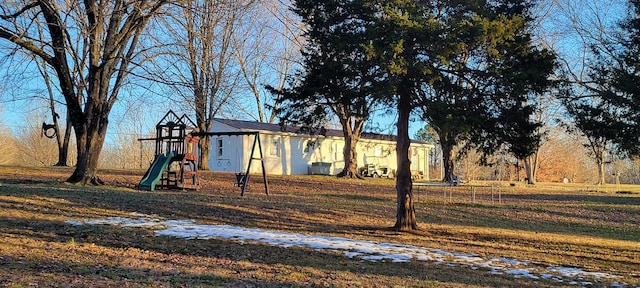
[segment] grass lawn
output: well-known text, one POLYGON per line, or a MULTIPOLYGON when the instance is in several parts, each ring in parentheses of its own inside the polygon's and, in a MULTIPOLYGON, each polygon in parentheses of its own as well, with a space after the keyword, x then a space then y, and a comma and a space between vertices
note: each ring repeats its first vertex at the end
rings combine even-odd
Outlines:
POLYGON ((606 189, 591 186, 540 184, 533 187, 505 185, 495 191, 492 199, 488 188, 478 188, 474 199, 469 186, 456 188, 447 192, 438 187, 419 195, 416 209, 420 230, 412 233, 400 233, 389 229, 395 222, 395 182, 387 179, 352 180, 318 176, 269 176, 270 196, 265 195, 259 176, 252 176, 249 190, 240 198, 233 174, 202 172, 203 188, 198 191, 140 191, 133 189, 145 171, 102 171, 101 176, 109 185, 98 187, 82 187, 62 183, 73 171, 69 168, 40 168, 0 167, 0 287, 470 287, 611 286, 640 287, 640 186, 610 187, 606 189), (71 225, 66 222, 109 217, 132 217, 133 212, 171 220, 193 219, 197 224, 226 225, 402 244, 473 254, 487 259, 503 258, 527 261, 540 267, 561 266, 616 275, 620 278, 567 277, 561 282, 547 278, 534 279, 506 273, 493 273, 488 269, 421 261, 396 263, 389 261, 372 262, 344 256, 344 252, 297 247, 277 247, 257 242, 243 242, 227 239, 190 240, 156 235, 152 228, 132 228, 109 225, 71 225))

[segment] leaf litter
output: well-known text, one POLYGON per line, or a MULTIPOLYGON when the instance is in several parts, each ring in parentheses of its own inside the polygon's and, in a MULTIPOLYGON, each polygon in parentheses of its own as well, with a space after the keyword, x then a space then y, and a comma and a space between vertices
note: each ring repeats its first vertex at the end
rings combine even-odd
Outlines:
MULTIPOLYGON (((474 254, 453 252, 437 249, 408 245, 317 235, 311 235, 226 225, 208 225, 198 224, 192 220, 165 220, 155 217, 138 213, 133 213, 132 218, 124 217, 113 217, 90 219, 79 221, 67 220, 66 223, 73 225, 113 225, 122 227, 154 229, 156 235, 188 239, 227 239, 238 242, 264 243, 268 245, 286 248, 291 247, 304 247, 319 250, 328 250, 341 252, 347 257, 376 262, 381 261, 399 262, 426 261, 438 265, 443 265, 453 267, 466 267, 474 270, 481 269, 487 269, 492 274, 507 274, 517 278, 525 277, 532 279, 549 279, 571 285, 589 286, 594 284, 585 279, 611 279, 621 278, 620 276, 602 272, 590 272, 576 267, 554 266, 545 266, 538 263, 508 258, 487 258, 474 254)), ((625 287, 625 283, 613 282, 612 287, 625 287)))

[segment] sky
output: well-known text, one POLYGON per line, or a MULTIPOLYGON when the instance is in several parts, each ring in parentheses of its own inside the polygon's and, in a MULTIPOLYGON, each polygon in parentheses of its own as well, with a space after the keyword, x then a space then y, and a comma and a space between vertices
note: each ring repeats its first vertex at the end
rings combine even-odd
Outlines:
MULTIPOLYGON (((138 213, 132 213, 130 217, 113 217, 93 219, 73 220, 67 220, 66 224, 77 225, 112 225, 121 227, 154 229, 156 236, 163 236, 205 241, 209 239, 224 239, 240 243, 260 243, 283 248, 300 247, 313 249, 319 251, 336 251, 349 258, 353 258, 376 262, 380 261, 401 262, 423 261, 460 269, 484 270, 488 273, 510 275, 515 278, 528 278, 534 281, 541 279, 550 279, 556 282, 580 287, 594 285, 589 279, 602 280, 614 280, 621 276, 608 273, 595 271, 588 271, 577 267, 561 266, 550 266, 521 259, 517 259, 498 257, 485 257, 474 254, 459 253, 433 248, 337 237, 286 232, 226 225, 204 225, 188 219, 178 220, 162 219, 138 213)), ((619 283, 615 282, 613 287, 624 287, 626 283, 619 283)))
MULTIPOLYGON (((167 96, 167 89, 153 83, 130 79, 129 85, 123 87, 109 117, 109 124, 105 145, 116 144, 122 138, 153 135, 155 131, 155 126, 167 112, 171 109, 179 115, 186 114, 194 121, 195 116, 192 110, 183 103, 167 96)), ((21 64, 9 62, 0 62, 0 79, 6 80, 0 86, 0 129, 11 129, 17 137, 22 130, 35 126, 39 128, 42 122, 52 123, 53 119, 49 110, 48 95, 44 81, 40 76, 35 74, 33 64, 21 64)), ((378 112, 371 120, 367 122, 368 132, 387 134, 397 134, 395 124, 397 116, 393 113, 378 112)), ((424 127, 425 123, 413 118, 409 131, 412 138, 420 128, 424 127)), ((65 109, 63 103, 56 102, 56 111, 64 121, 65 109)), ((252 116, 239 112, 231 118, 242 120, 252 120, 252 116)), ((238 94, 237 97, 250 98, 254 96, 238 94)), ((252 113, 257 115, 257 110, 252 113)), ((217 118, 223 117, 217 114, 217 118)))
MULTIPOLYGON (((115 144, 123 137, 138 137, 134 134, 143 135, 153 135, 155 131, 155 126, 170 109, 182 116, 185 112, 192 120, 196 120, 192 111, 184 109, 180 104, 166 98, 158 97, 149 91, 138 89, 123 89, 109 117, 109 124, 105 145, 115 144)), ((0 128, 11 129, 15 135, 19 135, 20 130, 36 125, 40 126, 42 122, 52 123, 51 113, 47 107, 48 103, 39 98, 27 100, 9 100, 24 97, 20 95, 11 95, 15 92, 10 90, 4 92, 0 90, 0 128)), ((397 118, 395 114, 380 113, 367 123, 370 132, 385 134, 397 134, 395 124, 397 118)), ((38 94, 38 91, 45 91, 41 79, 32 79, 22 83, 23 87, 28 87, 30 95, 38 94)), ((425 123, 414 119, 410 125, 410 136, 412 139, 420 128, 424 127, 425 123)), ((236 119, 243 120, 251 120, 248 115, 238 114, 236 119)), ((56 109, 59 115, 63 115, 64 107, 59 103, 56 109)), ((0 71, 4 67, 0 65, 0 71)))
MULTIPOLYGON (((545 16, 535 33, 539 33, 541 41, 555 48, 566 57, 579 65, 581 53, 584 49, 579 49, 580 38, 576 36, 576 25, 583 27, 600 23, 606 26, 616 22, 625 16, 625 0, 540 0, 541 6, 537 14, 545 16), (573 22, 566 15, 579 15, 578 22, 573 22)), ((106 144, 114 143, 123 137, 134 137, 133 133, 146 135, 153 132, 156 124, 169 109, 177 109, 178 114, 186 112, 179 109, 180 104, 169 100, 165 97, 157 97, 164 92, 157 87, 142 87, 138 86, 125 87, 122 91, 110 117, 110 121, 106 144)), ((21 81, 0 83, 0 127, 8 128, 16 132, 29 127, 29 121, 33 125, 39 125, 43 122, 51 123, 51 116, 45 111, 46 103, 41 101, 7 101, 11 99, 46 95, 42 79, 30 74, 28 79, 21 81), (44 115, 39 119, 32 119, 34 114, 44 115)), ((394 126, 396 115, 378 114, 368 123, 368 127, 375 127, 372 132, 387 134, 397 134, 394 126)), ((10 79, 15 79, 20 75, 29 75, 28 67, 19 68, 19 63, 6 62, 0 65, 0 75, 10 75, 10 79)), ((413 121, 410 126, 409 136, 413 137, 420 128, 424 127, 425 123, 421 121, 413 121)), ((250 120, 248 115, 236 115, 237 119, 250 120)), ((61 106, 58 111, 63 111, 61 106)), ((187 113, 192 117, 192 113, 187 113)))

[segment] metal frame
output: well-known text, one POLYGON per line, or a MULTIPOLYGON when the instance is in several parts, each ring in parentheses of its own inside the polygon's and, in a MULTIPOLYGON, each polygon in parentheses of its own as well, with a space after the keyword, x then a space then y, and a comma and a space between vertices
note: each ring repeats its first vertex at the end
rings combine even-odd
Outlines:
POLYGON ((255 160, 260 160, 261 162, 263 181, 266 195, 269 195, 268 181, 267 180, 263 154, 262 149, 260 138, 260 133, 256 131, 251 132, 245 131, 247 132, 192 132, 191 135, 203 137, 202 136, 212 137, 210 136, 254 136, 254 140, 252 148, 248 165, 246 171, 242 177, 241 174, 236 174, 238 186, 241 186, 241 196, 244 196, 245 191, 247 187, 250 173, 251 163, 255 160), (259 153, 259 158, 255 158, 254 154, 256 146, 257 145, 259 153))

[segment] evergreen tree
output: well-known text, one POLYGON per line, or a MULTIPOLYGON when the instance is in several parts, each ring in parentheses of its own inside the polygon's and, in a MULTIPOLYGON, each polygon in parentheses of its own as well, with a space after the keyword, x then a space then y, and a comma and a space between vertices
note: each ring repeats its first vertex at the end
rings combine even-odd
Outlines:
POLYGON ((381 85, 396 104, 398 111, 398 127, 397 218, 395 228, 401 230, 416 229, 412 199, 410 165, 408 154, 409 140, 407 132, 409 117, 415 107, 422 107, 426 117, 435 127, 440 119, 442 135, 458 140, 463 135, 469 132, 469 139, 489 155, 504 143, 516 157, 525 157, 532 153, 539 140, 535 134, 538 124, 532 121, 533 107, 526 102, 533 93, 545 93, 552 83, 548 79, 554 68, 554 55, 550 51, 536 48, 532 43, 528 25, 532 20, 528 13, 533 4, 529 1, 492 1, 470 0, 466 1, 381 1, 376 5, 381 8, 379 20, 373 32, 371 50, 387 75, 381 85), (446 129, 450 134, 444 135, 446 129))
POLYGON ((588 80, 573 86, 574 96, 563 99, 569 117, 573 123, 568 127, 570 132, 579 131, 587 140, 585 144, 597 165, 598 173, 597 184, 605 184, 605 166, 607 154, 615 151, 632 156, 640 155, 640 60, 638 56, 640 52, 640 1, 636 0, 629 0, 629 17, 619 25, 621 31, 604 43, 598 43, 590 46, 594 56, 588 64, 588 80))
POLYGON ((531 99, 533 95, 547 93, 555 82, 548 79, 555 67, 555 56, 551 51, 537 48, 532 42, 529 25, 532 20, 527 13, 534 3, 517 1, 511 2, 504 2, 482 5, 473 12, 482 15, 482 19, 462 26, 470 31, 458 42, 465 44, 459 55, 446 65, 447 72, 430 87, 431 93, 422 106, 423 116, 436 127, 440 136, 445 164, 445 181, 450 181, 453 176, 453 147, 463 141, 467 144, 463 151, 476 147, 488 155, 493 153, 503 145, 519 159, 527 159, 539 145, 540 135, 537 131, 540 125, 532 117, 535 107, 531 99))
POLYGON ((304 62, 304 70, 296 74, 291 81, 291 88, 281 91, 270 90, 283 98, 278 112, 282 125, 291 123, 309 127, 310 133, 319 133, 321 122, 332 116, 336 116, 342 127, 345 144, 343 153, 345 162, 344 170, 337 176, 358 177, 356 146, 365 124, 378 103, 374 96, 375 92, 372 88, 372 82, 376 79, 378 71, 374 63, 367 58, 362 45, 367 42, 365 30, 371 20, 371 11, 360 1, 326 1, 296 0, 294 4, 294 12, 299 15, 308 28, 305 34, 308 42, 303 52, 304 62))
MULTIPOLYGON (((532 46, 527 26, 529 3, 513 0, 491 1, 476 0, 454 1, 367 0, 353 1, 326 1, 320 2, 298 0, 296 4, 296 11, 310 28, 307 34, 310 42, 305 53, 305 72, 298 75, 292 89, 284 92, 291 101, 285 117, 303 118, 307 115, 327 115, 327 107, 339 107, 336 103, 350 107, 381 101, 397 110, 397 167, 396 180, 397 208, 395 230, 412 230, 417 228, 413 198, 409 151, 409 119, 416 107, 423 107, 427 116, 433 113, 434 119, 454 115, 456 123, 448 126, 455 127, 458 122, 468 126, 463 131, 489 152, 492 144, 504 142, 511 144, 512 152, 518 155, 530 153, 527 149, 536 140, 529 134, 537 125, 531 122, 532 109, 524 103, 529 95, 547 89, 547 71, 552 71, 553 56, 548 51, 538 51, 532 46), (457 108, 451 113, 436 113, 437 107, 453 107, 457 108), (545 69, 527 69, 539 65, 545 69)), ((356 116, 367 116, 363 113, 356 116)))
POLYGON ((597 59, 593 63, 590 75, 594 81, 596 89, 592 89, 599 98, 588 107, 587 111, 595 109, 603 123, 599 123, 609 129, 595 130, 593 132, 617 144, 621 151, 633 155, 640 155, 640 24, 640 0, 629 0, 629 17, 619 25, 623 31, 616 43, 609 43, 604 47, 593 47, 597 59))

